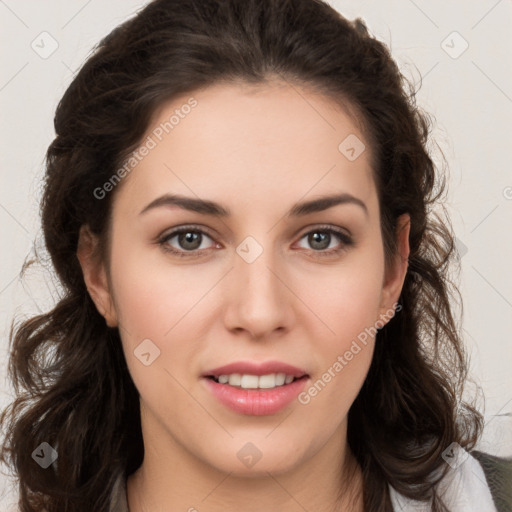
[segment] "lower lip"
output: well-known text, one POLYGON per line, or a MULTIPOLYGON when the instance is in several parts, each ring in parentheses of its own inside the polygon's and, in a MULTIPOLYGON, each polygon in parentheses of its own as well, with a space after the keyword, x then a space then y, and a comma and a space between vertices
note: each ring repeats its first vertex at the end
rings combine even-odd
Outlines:
POLYGON ((298 379, 289 384, 276 387, 272 389, 246 389, 238 388, 225 384, 221 384, 209 378, 204 378, 207 387, 220 402, 235 412, 242 414, 258 416, 271 415, 279 412, 292 402, 304 388, 308 377, 298 379))

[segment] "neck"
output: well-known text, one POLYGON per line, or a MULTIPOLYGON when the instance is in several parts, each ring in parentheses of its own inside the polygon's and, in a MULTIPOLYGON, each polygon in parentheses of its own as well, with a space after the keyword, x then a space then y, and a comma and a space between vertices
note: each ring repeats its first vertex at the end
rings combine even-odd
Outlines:
POLYGON ((127 478, 127 498, 130 512, 155 512, 174 510, 193 512, 222 512, 240 510, 251 512, 260 512, 264 510, 279 510, 283 512, 296 512, 300 510, 314 510, 318 512, 362 512, 362 472, 346 442, 346 423, 341 431, 337 430, 326 443, 310 456, 286 471, 277 472, 263 471, 250 476, 241 475, 234 471, 228 473, 221 471, 192 453, 170 436, 168 431, 152 427, 150 432, 145 430, 143 421, 143 435, 145 446, 144 461, 138 470, 127 478))

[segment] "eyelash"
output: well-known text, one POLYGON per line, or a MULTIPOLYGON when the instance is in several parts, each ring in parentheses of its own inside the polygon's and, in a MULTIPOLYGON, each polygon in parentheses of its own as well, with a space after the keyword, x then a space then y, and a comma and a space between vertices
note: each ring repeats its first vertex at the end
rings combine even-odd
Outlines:
MULTIPOLYGON (((205 235, 213 240, 213 237, 205 231, 197 226, 192 225, 190 226, 182 226, 163 236, 157 240, 157 244, 165 251, 179 257, 194 258, 203 256, 202 251, 209 251, 210 249, 188 251, 171 248, 168 244, 169 240, 182 233, 186 233, 190 232, 205 235)), ((302 235, 299 240, 313 233, 326 233, 333 234, 338 237, 342 244, 339 248, 335 249, 318 251, 311 250, 316 256, 323 257, 332 257, 348 250, 354 243, 353 239, 346 233, 331 226, 319 226, 314 229, 307 232, 302 235)))

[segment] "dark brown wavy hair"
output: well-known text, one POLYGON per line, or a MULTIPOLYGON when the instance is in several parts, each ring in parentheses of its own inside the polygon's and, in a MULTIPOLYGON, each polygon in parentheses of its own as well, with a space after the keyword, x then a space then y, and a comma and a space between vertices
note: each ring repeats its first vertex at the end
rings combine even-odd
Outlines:
POLYGON ((364 510, 371 512, 392 511, 388 484, 410 499, 430 501, 434 511, 447 510, 434 489, 448 467, 440 454, 454 441, 469 450, 474 447, 482 428, 482 416, 472 405, 461 400, 468 367, 452 302, 461 299, 448 271, 458 264, 452 229, 441 205, 447 179, 427 151, 433 120, 416 105, 416 90, 399 70, 386 46, 370 35, 362 19, 349 21, 321 0, 155 0, 103 39, 79 71, 59 103, 54 120, 56 135, 46 154, 46 171, 41 211, 44 240, 64 293, 51 311, 20 322, 12 321, 9 373, 17 396, 0 417, 5 433, 0 460, 14 469, 19 483, 19 504, 22 512, 106 512, 117 469, 122 468, 127 476, 139 467, 144 457, 138 393, 128 371, 117 328, 108 328, 88 294, 76 254, 79 228, 87 224, 102 242, 100 257, 108 258, 107 230, 114 191, 99 201, 92 192, 107 182, 141 141, 157 108, 172 98, 216 83, 237 81, 262 85, 275 78, 309 88, 356 109, 374 156, 373 169, 379 197, 382 231, 387 263, 396 252, 396 218, 407 212, 411 219, 409 267, 400 299, 402 310, 378 332, 373 360, 366 380, 348 415, 348 443, 363 471, 364 510), (46 470, 35 463, 30 454, 44 441, 58 450, 58 460, 46 470))

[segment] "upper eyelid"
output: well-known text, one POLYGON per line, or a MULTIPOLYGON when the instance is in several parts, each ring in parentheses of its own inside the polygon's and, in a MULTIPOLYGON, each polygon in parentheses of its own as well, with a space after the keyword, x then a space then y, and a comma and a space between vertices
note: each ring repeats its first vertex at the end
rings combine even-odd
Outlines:
POLYGON ((190 225, 184 225, 182 226, 178 226, 171 229, 167 232, 165 232, 161 235, 157 236, 159 240, 172 238, 182 232, 190 231, 195 232, 199 232, 205 234, 209 237, 213 239, 216 235, 210 232, 208 228, 202 226, 190 225))

